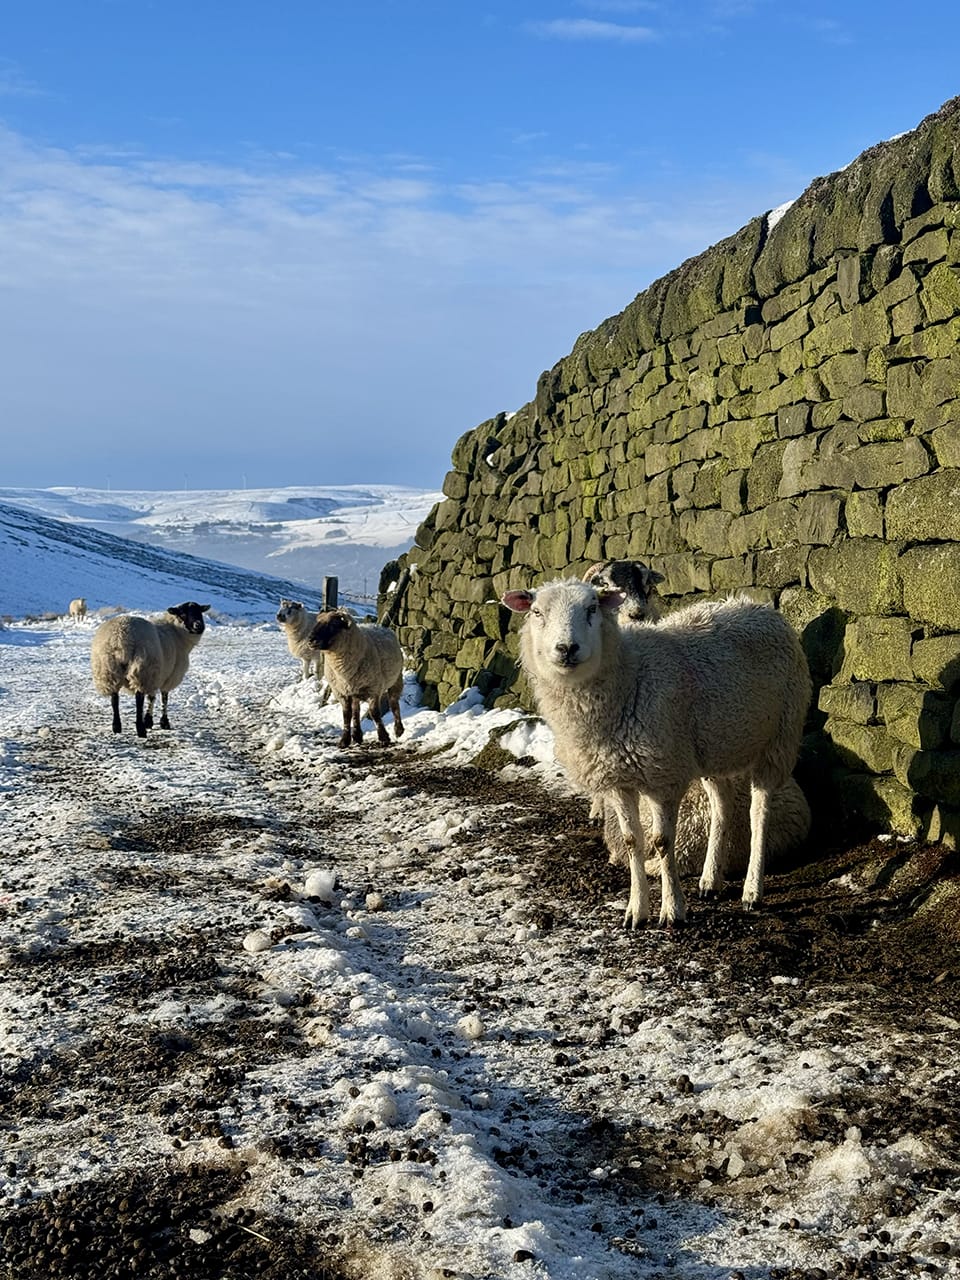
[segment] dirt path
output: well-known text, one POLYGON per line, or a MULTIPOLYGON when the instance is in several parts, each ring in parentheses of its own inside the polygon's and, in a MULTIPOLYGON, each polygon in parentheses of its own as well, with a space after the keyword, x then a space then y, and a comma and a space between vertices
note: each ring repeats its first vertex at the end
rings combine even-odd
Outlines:
POLYGON ((4 848, 12 852, 0 878, 0 1134, 0 1277, 10 1280, 78 1280, 95 1277, 309 1280, 344 1275, 501 1277, 770 1276, 957 1274, 960 1207, 956 956, 923 944, 906 911, 919 892, 849 891, 850 881, 890 847, 836 850, 827 861, 772 879, 764 911, 744 916, 734 897, 694 910, 684 933, 619 931, 625 875, 607 864, 580 802, 409 749, 339 754, 323 745, 299 758, 263 750, 264 712, 207 681, 202 730, 193 730, 186 707, 168 737, 108 739, 80 697, 70 728, 25 739, 15 753, 16 785, 4 794, 4 848), (456 1180, 485 1188, 489 1203, 465 1207, 456 1180))

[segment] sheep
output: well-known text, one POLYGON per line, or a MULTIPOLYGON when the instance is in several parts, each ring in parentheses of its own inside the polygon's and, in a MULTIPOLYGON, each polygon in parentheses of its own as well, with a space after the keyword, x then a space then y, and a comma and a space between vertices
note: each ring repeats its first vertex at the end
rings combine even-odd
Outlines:
POLYGON ((136 733, 142 739, 153 726, 153 710, 156 693, 160 691, 162 703, 161 729, 170 729, 167 708, 169 692, 180 684, 188 668, 190 654, 205 631, 203 615, 211 606, 190 601, 168 608, 165 614, 149 619, 127 614, 116 616, 104 621, 95 632, 91 652, 91 664, 94 684, 99 693, 111 698, 114 733, 120 733, 119 694, 121 690, 134 693, 136 705, 136 733), (146 715, 143 710, 145 697, 147 702, 146 715))
POLYGON ((399 695, 402 689, 403 655, 398 639, 390 629, 374 624, 359 625, 346 611, 337 609, 321 613, 310 635, 310 646, 324 653, 327 679, 343 710, 343 731, 338 743, 341 748, 361 743, 360 701, 367 701, 369 713, 375 722, 380 746, 389 746, 389 738, 382 719, 381 700, 385 697, 393 714, 395 739, 399 739, 404 731, 400 712, 399 695))
POLYGON ((319 682, 323 675, 323 660, 309 644, 310 634, 316 624, 319 615, 306 610, 302 602, 282 598, 276 618, 286 636, 288 647, 292 655, 300 660, 302 665, 302 678, 305 682, 313 672, 319 682))
MULTIPOLYGON (((661 614, 655 588, 664 577, 639 561, 605 561, 593 565, 584 572, 583 580, 599 590, 621 591, 626 598, 617 615, 620 624, 659 620, 661 614)), ((809 834, 811 819, 809 804, 795 779, 791 777, 772 794, 766 851, 767 859, 775 859, 800 845, 809 834)), ((684 796, 679 810, 675 845, 678 871, 682 875, 700 872, 707 845, 710 821, 709 798, 698 778, 684 796)), ((742 777, 734 783, 732 817, 723 856, 723 870, 730 873, 742 873, 746 870, 749 845, 749 779, 742 777)), ((591 818, 602 818, 605 843, 613 863, 629 863, 613 807, 601 797, 594 797, 591 818)), ((647 833, 651 829, 649 811, 641 796, 641 820, 647 833)), ((645 866, 647 874, 656 875, 660 869, 658 859, 649 859, 645 866)))
POLYGON ((621 591, 624 596, 624 602, 619 611, 618 618, 621 624, 625 622, 656 621, 661 617, 661 611, 657 602, 656 585, 665 580, 662 575, 639 561, 618 560, 599 562, 588 568, 583 575, 583 581, 595 587, 599 591, 621 591))
POLYGON ((85 617, 87 613, 87 601, 82 597, 71 600, 68 611, 69 616, 76 622, 82 621, 85 617))
POLYGON ((535 591, 511 590, 501 597, 506 608, 527 614, 520 638, 520 658, 540 709, 555 735, 557 759, 588 794, 608 793, 628 852, 632 884, 624 922, 633 929, 650 918, 649 892, 642 857, 644 835, 639 810, 640 793, 650 808, 651 847, 660 858, 662 893, 660 923, 672 926, 684 922, 686 910, 676 864, 675 837, 680 800, 692 781, 700 777, 709 798, 711 819, 707 853, 699 884, 702 895, 718 893, 723 884, 722 853, 731 818, 730 779, 744 773, 751 778, 750 855, 742 895, 744 909, 752 909, 762 900, 764 859, 771 795, 790 775, 797 756, 811 689, 808 667, 795 632, 776 610, 743 596, 686 606, 660 622, 621 627, 615 618, 624 594, 602 592, 576 579, 560 579, 535 591))

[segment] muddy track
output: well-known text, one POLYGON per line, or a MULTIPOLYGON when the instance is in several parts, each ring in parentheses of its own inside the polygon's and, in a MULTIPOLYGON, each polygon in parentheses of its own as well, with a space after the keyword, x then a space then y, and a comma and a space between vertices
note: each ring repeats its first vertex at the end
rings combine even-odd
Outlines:
MULTIPOLYGON (((2 1280, 72 1280, 139 1275, 151 1280, 338 1280, 348 1189, 306 1210, 294 1190, 311 1169, 340 1167, 349 1181, 402 1162, 436 1162, 428 1142, 359 1131, 342 1140, 332 1125, 322 1068, 315 1066, 315 1093, 267 1084, 273 1066, 309 1063, 327 1027, 349 1017, 344 1001, 303 986, 272 1005, 237 941, 245 922, 300 906, 289 879, 323 846, 335 862, 336 840, 352 840, 370 815, 319 795, 309 772, 253 748, 255 720, 240 710, 223 719, 204 748, 232 781, 229 806, 158 791, 132 799, 100 742, 75 734, 29 746, 37 785, 18 815, 25 858, 49 855, 44 816, 49 806, 82 804, 89 817, 49 902, 92 922, 86 937, 54 922, 6 948, 4 976, 13 1010, 19 1001, 44 1011, 49 1024, 11 1068, 0 1057, 0 1095, 7 1182, 0 1208, 2 1280), (98 894, 155 912, 140 932, 98 933, 94 912, 98 894), (108 1139, 112 1126, 143 1126, 144 1158, 120 1172, 108 1139), (250 1207, 254 1167, 281 1187, 268 1214, 250 1207), (162 1012, 208 1010, 179 1031, 162 1012), (190 928, 171 933, 187 903, 190 928), (93 890, 82 875, 95 865, 93 890)), ((627 1265, 674 1197, 727 1207, 755 1201, 773 1226, 817 1151, 855 1126, 873 1144, 918 1134, 940 1154, 924 1171, 927 1189, 946 1191, 945 1221, 960 1222, 960 1131, 950 1044, 960 992, 958 955, 912 926, 922 887, 891 895, 881 882, 852 901, 842 881, 890 853, 888 845, 848 843, 769 881, 764 910, 744 915, 734 893, 705 906, 686 883, 692 918, 686 930, 635 937, 611 926, 610 902, 626 896, 627 873, 609 864, 582 802, 473 766, 450 767, 409 750, 362 749, 337 758, 337 777, 376 774, 391 798, 431 797, 471 816, 437 878, 455 893, 461 878, 476 878, 478 849, 491 868, 522 873, 523 889, 498 900, 587 970, 643 978, 663 995, 699 982, 710 995, 710 1035, 789 1037, 792 1020, 808 1015, 794 981, 823 984, 823 1041, 842 1046, 874 1034, 896 1040, 880 1084, 875 1061, 839 1080, 830 1108, 813 1109, 783 1141, 791 1159, 771 1166, 759 1137, 737 1177, 722 1153, 737 1125, 694 1106, 693 1084, 682 1071, 649 1081, 635 1074, 622 1083, 641 1092, 657 1121, 632 1122, 615 1103, 598 1101, 595 1081, 614 1033, 605 1014, 559 1012, 544 1033, 503 1021, 502 1044, 540 1063, 542 1096, 519 1094, 503 1114, 524 1137, 493 1148, 496 1161, 575 1213, 596 1167, 606 1169, 605 1196, 623 1211, 595 1224, 627 1265)), ((490 972, 496 953, 482 941, 438 956, 434 995, 495 1022, 518 999, 490 972)), ((922 1189, 909 1180, 863 1225, 870 1246, 844 1270, 850 1276, 912 1275, 909 1255, 889 1249, 890 1227, 914 1209, 922 1189)), ((376 864, 342 858, 347 887, 360 894, 379 884, 376 864)), ((381 884, 393 904, 417 912, 417 885, 387 876, 381 884)), ((150 747, 176 780, 177 753, 188 749, 175 735, 150 747)), ((421 1051, 424 1063, 441 1055, 469 1080, 469 1063, 442 1042, 421 1051)), ((0 917, 17 926, 19 881, 11 875, 0 917)), ((272 939, 295 949, 299 926, 294 911, 272 939)), ((426 1227, 419 1213, 389 1229, 408 1240, 426 1227)), ((390 965, 389 950, 373 941, 370 965, 390 965)), ((786 1277, 825 1275, 812 1266, 768 1272, 786 1277)), ((939 874, 956 874, 953 856, 941 851, 939 874)), ((617 1035, 637 1030, 626 1011, 617 1035)), ((305 904, 323 923, 325 903, 305 904)))

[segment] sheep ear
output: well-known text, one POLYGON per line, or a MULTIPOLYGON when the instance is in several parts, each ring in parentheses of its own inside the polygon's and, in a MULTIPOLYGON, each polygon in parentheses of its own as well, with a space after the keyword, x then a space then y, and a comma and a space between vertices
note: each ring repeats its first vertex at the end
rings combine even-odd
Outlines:
POLYGON ((514 612, 526 612, 530 610, 535 597, 534 593, 523 590, 513 590, 505 593, 501 596, 501 603, 514 612))
POLYGON ((597 594, 601 609, 608 610, 617 610, 622 606, 626 598, 624 592, 617 590, 598 590, 597 594))
POLYGON ((201 612, 206 612, 210 610, 211 606, 209 604, 205 604, 199 606, 201 612))

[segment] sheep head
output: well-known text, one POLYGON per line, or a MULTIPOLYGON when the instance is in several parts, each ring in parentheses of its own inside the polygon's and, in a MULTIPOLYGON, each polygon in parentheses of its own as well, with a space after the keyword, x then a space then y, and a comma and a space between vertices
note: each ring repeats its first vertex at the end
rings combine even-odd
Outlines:
POLYGON ((300 615, 304 609, 302 602, 289 600, 282 598, 280 602, 280 608, 276 616, 277 623, 283 624, 292 621, 300 615))
POLYGON ((323 651, 335 648, 339 637, 351 629, 355 624, 350 615, 341 610, 332 610, 320 614, 314 627, 309 637, 309 643, 312 648, 323 651))
POLYGON ((175 606, 168 607, 167 612, 175 617, 188 633, 199 636, 203 634, 205 627, 203 614, 211 608, 209 604, 201 604, 191 601, 175 606))
POLYGON ((603 617, 619 608, 625 599, 621 591, 600 591, 576 579, 565 579, 550 583, 536 591, 507 591, 500 600, 511 611, 528 614, 520 641, 524 665, 536 676, 568 683, 579 683, 591 678, 602 660, 603 642, 603 617))
POLYGON ((659 608, 652 598, 656 584, 665 580, 662 575, 639 561, 611 560, 592 565, 583 575, 583 581, 593 586, 600 591, 622 591, 625 598, 625 611, 632 621, 655 620, 660 616, 659 608))

